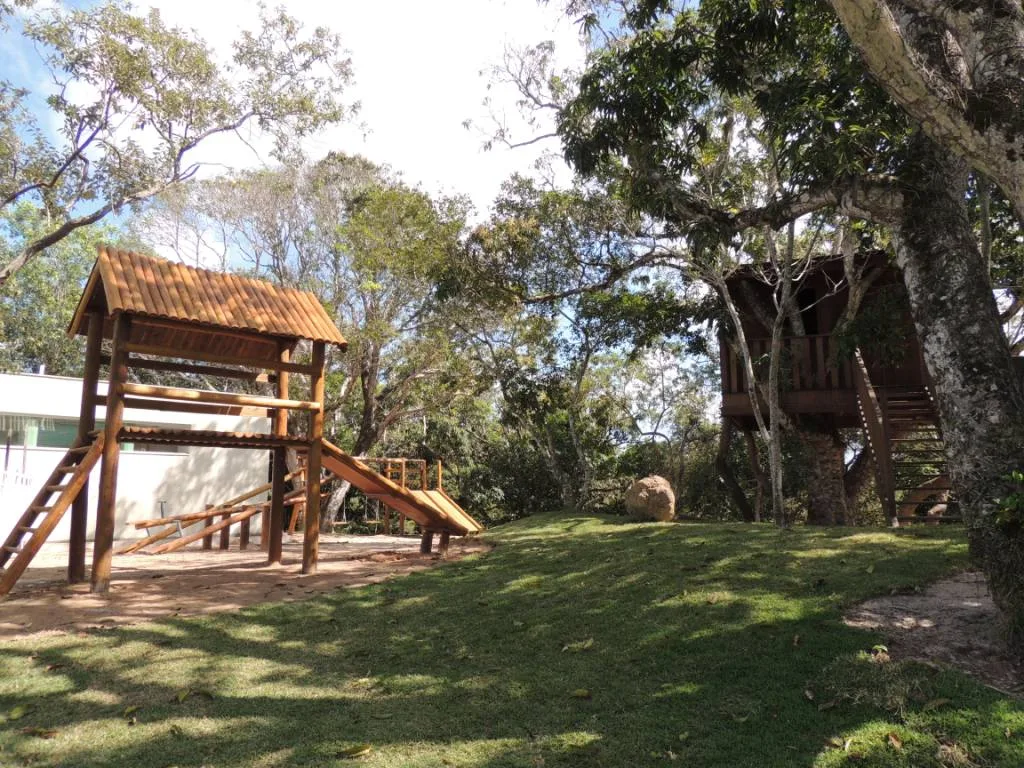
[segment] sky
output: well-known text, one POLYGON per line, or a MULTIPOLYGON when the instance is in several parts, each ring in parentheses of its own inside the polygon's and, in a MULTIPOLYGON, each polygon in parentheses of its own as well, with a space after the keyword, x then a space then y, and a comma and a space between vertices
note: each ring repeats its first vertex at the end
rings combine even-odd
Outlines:
MULTIPOLYGON (((321 24, 340 34, 351 56, 355 81, 344 99, 362 103, 357 123, 332 128, 308 142, 306 150, 317 158, 332 150, 361 155, 399 171, 405 180, 431 192, 467 194, 473 201, 479 215, 484 215, 504 179, 515 171, 528 171, 541 151, 558 151, 554 140, 529 148, 484 150, 482 133, 464 128, 467 118, 487 126, 487 109, 481 104, 487 93, 487 77, 480 72, 499 62, 506 45, 523 46, 553 39, 565 66, 581 63, 583 51, 575 25, 558 11, 558 3, 541 4, 533 0, 398 0, 382 3, 353 0, 289 0, 287 10, 311 29, 321 24)), ((241 28, 254 28, 258 15, 257 4, 250 0, 160 0, 154 4, 169 23, 194 29, 219 52, 229 53, 231 42, 241 28)), ((237 141, 217 158, 231 165, 254 166, 261 161, 237 141)), ((514 92, 500 89, 490 95, 507 114, 516 116, 514 92)), ((568 171, 562 166, 562 177, 568 179, 568 171)))
MULTIPOLYGON (((485 216, 504 179, 514 172, 529 172, 540 153, 558 153, 558 142, 550 139, 528 148, 483 150, 484 130, 490 123, 482 100, 489 95, 497 110, 516 122, 515 94, 509 87, 489 90, 486 70, 499 63, 506 46, 522 47, 548 40, 555 41, 560 66, 580 65, 584 49, 574 23, 559 11, 559 2, 540 3, 535 0, 406 0, 379 3, 351 0, 286 0, 287 11, 310 30, 321 25, 339 33, 352 61, 354 82, 343 95, 343 101, 362 103, 357 120, 323 131, 305 144, 306 152, 315 160, 332 150, 363 155, 400 173, 405 181, 433 193, 469 195, 480 217, 485 216), (480 128, 466 130, 465 120, 474 121, 480 128)), ((133 6, 140 14, 155 6, 169 24, 196 31, 225 61, 231 56, 231 43, 241 30, 257 28, 260 9, 254 0, 137 0, 133 6)), ((53 87, 36 51, 12 31, 3 36, 5 54, 0 57, 0 76, 30 89, 39 110, 46 110, 42 99, 53 87)), ((225 167, 258 167, 270 161, 236 140, 213 142, 199 158, 217 162, 202 174, 221 173, 225 167)), ((569 170, 559 160, 555 176, 568 181, 569 170)), ((57 4, 58 0, 37 0, 36 8, 57 4)), ((68 4, 81 7, 91 3, 71 0, 68 4)))

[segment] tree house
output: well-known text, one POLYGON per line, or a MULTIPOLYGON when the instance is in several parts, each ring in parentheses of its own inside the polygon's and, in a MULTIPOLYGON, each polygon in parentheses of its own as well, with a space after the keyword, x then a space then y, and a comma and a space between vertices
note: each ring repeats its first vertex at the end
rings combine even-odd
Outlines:
MULTIPOLYGON (((798 310, 787 324, 783 345, 780 401, 784 412, 796 420, 806 419, 833 429, 863 427, 874 460, 876 487, 887 517, 897 524, 902 519, 913 519, 932 501, 933 512, 945 511, 951 489, 945 466, 945 450, 930 381, 898 271, 878 252, 861 257, 864 274, 874 276, 851 326, 845 333, 836 332, 851 299, 841 258, 820 260, 795 289, 798 310)), ((728 290, 737 306, 757 376, 766 382, 772 321, 775 316, 772 288, 751 268, 740 268, 727 279, 728 290)), ((735 341, 724 332, 720 334, 722 416, 744 431, 755 429, 754 405, 735 341)), ((766 420, 769 414, 766 401, 759 393, 756 399, 766 420)))

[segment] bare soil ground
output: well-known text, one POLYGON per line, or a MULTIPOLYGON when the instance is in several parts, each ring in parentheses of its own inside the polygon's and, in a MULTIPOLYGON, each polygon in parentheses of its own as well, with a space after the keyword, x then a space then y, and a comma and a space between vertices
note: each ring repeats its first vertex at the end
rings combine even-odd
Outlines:
MULTIPOLYGON (((300 600, 342 588, 379 582, 398 575, 429 567, 440 561, 439 554, 420 555, 418 537, 366 536, 321 535, 319 565, 316 575, 301 575, 302 538, 285 539, 282 565, 269 567, 258 543, 241 552, 233 540, 231 550, 204 551, 197 547, 162 555, 115 555, 110 594, 103 596, 90 594, 88 584, 71 586, 66 583, 66 544, 46 545, 0 607, 0 640, 49 631, 78 631, 93 627, 123 625, 175 616, 185 616, 230 611, 258 603, 300 600)), ((448 560, 489 549, 478 540, 452 539, 448 560)))
POLYGON ((966 572, 931 585, 920 593, 900 594, 869 600, 846 614, 847 625, 881 631, 886 637, 890 656, 895 660, 910 658, 959 668, 1000 691, 1020 697, 1024 695, 1024 672, 1007 653, 1001 637, 999 614, 988 592, 983 575, 976 572, 966 572))

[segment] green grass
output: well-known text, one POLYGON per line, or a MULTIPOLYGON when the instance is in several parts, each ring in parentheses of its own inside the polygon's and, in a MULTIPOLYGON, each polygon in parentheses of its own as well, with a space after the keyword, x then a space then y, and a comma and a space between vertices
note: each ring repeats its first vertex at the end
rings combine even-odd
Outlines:
POLYGON ((183 619, 3 645, 0 654, 0 766, 22 766, 364 766, 511 767, 684 765, 689 766, 1024 766, 1024 707, 960 675, 898 660, 877 664, 868 653, 880 638, 842 625, 841 608, 869 596, 914 588, 965 566, 967 549, 958 531, 886 532, 811 529, 783 533, 767 526, 626 524, 609 518, 539 516, 492 533, 494 552, 378 585, 300 603, 266 605, 218 617, 183 619), (343 750, 364 743, 372 746, 369 756, 345 760, 343 750))

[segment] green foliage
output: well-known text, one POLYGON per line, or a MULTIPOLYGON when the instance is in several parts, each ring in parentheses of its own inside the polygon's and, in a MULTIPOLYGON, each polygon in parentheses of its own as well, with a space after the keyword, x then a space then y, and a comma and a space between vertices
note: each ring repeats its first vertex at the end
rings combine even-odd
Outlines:
POLYGON ((1024 472, 1016 470, 1007 475, 1004 479, 1008 485, 1008 493, 996 500, 997 508, 995 515, 996 523, 1009 535, 1018 535, 1024 527, 1024 472))
MULTIPOLYGON (((0 287, 0 370, 7 372, 24 372, 45 364, 48 374, 68 376, 80 375, 85 347, 80 338, 68 338, 66 331, 95 259, 95 242, 115 240, 116 234, 108 228, 80 229, 48 250, 48 258, 32 262, 11 280, 0 287)), ((46 225, 34 207, 24 203, 0 214, 0 254, 16 250, 43 231, 46 225)))
POLYGON ((168 26, 156 10, 140 16, 116 0, 82 8, 48 5, 26 15, 17 32, 36 49, 53 78, 54 91, 45 97, 46 111, 27 108, 28 90, 6 80, 0 83, 0 205, 4 208, 25 201, 47 213, 45 230, 11 254, 0 269, 1 283, 47 246, 127 205, 137 210, 139 203, 167 188, 191 178, 199 169, 194 150, 212 138, 250 125, 257 130, 253 138, 271 140, 276 158, 294 157, 298 140, 348 114, 338 97, 350 78, 350 62, 339 52, 339 38, 321 27, 308 34, 284 10, 260 11, 261 32, 244 32, 235 43, 230 65, 220 66, 208 46, 191 32, 168 26))

